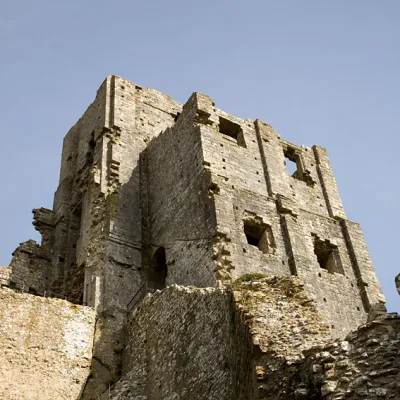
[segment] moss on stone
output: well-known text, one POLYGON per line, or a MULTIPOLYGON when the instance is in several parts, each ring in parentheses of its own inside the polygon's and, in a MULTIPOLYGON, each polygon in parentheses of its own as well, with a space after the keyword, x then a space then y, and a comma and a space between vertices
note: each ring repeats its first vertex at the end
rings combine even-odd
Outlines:
POLYGON ((257 281, 267 278, 268 276, 264 274, 258 273, 250 273, 252 274, 247 274, 243 275, 234 281, 234 286, 237 286, 244 282, 248 282, 257 281))

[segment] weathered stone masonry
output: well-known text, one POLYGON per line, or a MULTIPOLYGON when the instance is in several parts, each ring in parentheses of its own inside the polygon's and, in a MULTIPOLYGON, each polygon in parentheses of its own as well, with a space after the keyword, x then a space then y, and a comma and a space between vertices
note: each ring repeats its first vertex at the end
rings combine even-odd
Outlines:
POLYGON ((0 296, 0 398, 6 400, 75 400, 80 396, 86 380, 90 373, 95 317, 95 312, 91 308, 73 304, 63 300, 46 298, 26 294, 16 293, 9 289, 1 288, 0 296))
POLYGON ((207 400, 283 400, 400 399, 400 318, 395 314, 383 316, 362 326, 345 338, 332 341, 329 326, 324 323, 313 302, 306 294, 300 278, 294 277, 258 278, 246 275, 228 289, 184 287, 173 285, 146 298, 130 315, 128 327, 128 341, 124 352, 122 378, 103 394, 100 400, 143 400, 148 399, 207 400))
POLYGON ((34 209, 34 225, 42 235, 42 244, 26 241, 15 251, 8 280, 9 285, 38 295, 49 294, 93 307, 97 314, 91 376, 85 388, 84 398, 96 398, 120 377, 124 366, 122 353, 128 340, 128 313, 138 305, 144 293, 174 284, 186 286, 226 288, 243 275, 252 274, 287 277, 298 276, 302 278, 306 295, 313 300, 331 335, 341 338, 365 322, 369 311, 385 302, 359 225, 347 220, 325 149, 315 145, 312 149, 286 142, 267 123, 236 118, 218 109, 209 97, 195 92, 183 106, 154 89, 147 89, 116 76, 109 76, 102 84, 94 101, 64 139, 59 184, 52 209, 34 209), (294 172, 288 173, 288 164, 293 164, 294 172))
POLYGON ((167 261, 170 265, 167 281, 184 285, 213 286, 218 283, 225 284, 246 273, 262 273, 276 275, 300 275, 304 278, 307 292, 317 301, 319 310, 337 335, 342 335, 363 322, 371 305, 385 301, 373 270, 361 231, 358 225, 346 219, 325 149, 316 146, 312 149, 299 147, 282 140, 271 127, 259 121, 243 121, 218 110, 207 96, 196 93, 186 103, 175 125, 153 140, 144 153, 147 163, 150 243, 156 247, 166 246, 167 261), (284 160, 295 160, 297 169, 293 176, 288 175, 284 160))

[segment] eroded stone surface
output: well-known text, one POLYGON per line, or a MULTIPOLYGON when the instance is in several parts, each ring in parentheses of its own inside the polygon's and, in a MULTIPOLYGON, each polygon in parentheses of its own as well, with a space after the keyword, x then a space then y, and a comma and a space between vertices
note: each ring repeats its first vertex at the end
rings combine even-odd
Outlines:
POLYGON ((172 285, 162 291, 146 297, 137 310, 132 313, 129 326, 129 341, 124 353, 124 368, 121 380, 102 395, 101 400, 189 399, 308 400, 319 400, 399 398, 400 388, 400 320, 397 314, 391 314, 362 326, 344 339, 332 339, 329 328, 324 322, 313 301, 307 296, 300 278, 292 277, 257 277, 249 275, 236 282, 231 289, 204 289, 172 285))
POLYGON ((44 298, 27 294, 16 293, 10 289, 2 288, 0 292, 0 398, 6 400, 76 400, 80 396, 90 371, 92 352, 95 313, 93 309, 69 303, 63 300, 44 298))
MULTIPOLYGON (((282 278, 266 278, 256 282, 236 283, 233 289, 222 289, 186 287, 172 285, 162 291, 148 296, 132 314, 129 325, 129 341, 124 353, 124 367, 122 379, 113 386, 110 397, 114 400, 165 399, 257 399, 263 383, 270 386, 270 392, 276 383, 280 386, 283 380, 277 371, 303 358, 303 352, 317 345, 322 345, 331 340, 329 327, 324 324, 312 301, 305 293, 302 283, 298 278, 286 277, 282 278)), ((109 394, 107 390, 102 399, 108 399, 109 394)))
POLYGON ((239 280, 234 286, 234 297, 240 310, 244 315, 252 335, 254 344, 260 347, 260 351, 270 353, 283 358, 289 362, 293 362, 301 358, 303 351, 317 345, 321 345, 332 340, 329 327, 325 324, 314 303, 306 294, 302 280, 296 277, 272 277, 270 278, 262 278, 255 281, 239 280))
POLYGON ((347 336, 344 340, 337 340, 332 344, 321 349, 312 351, 301 363, 291 369, 287 373, 290 383, 287 392, 293 395, 301 390, 306 396, 294 398, 335 400, 344 399, 363 399, 367 400, 386 399, 400 399, 400 317, 396 314, 389 314, 386 318, 371 322, 361 327, 347 336))
MULTIPOLYGON (((129 339, 124 354, 124 363, 123 377, 112 389, 112 399, 125 400, 177 398, 175 399, 232 399, 233 393, 231 369, 234 367, 232 345, 230 338, 235 323, 231 318, 231 296, 224 290, 209 288, 203 289, 191 287, 172 286, 145 298, 130 320, 128 331, 129 339)), ((107 400, 108 391, 101 398, 107 400)))
POLYGON ((0 287, 3 285, 9 285, 10 280, 11 268, 9 267, 0 267, 0 287))

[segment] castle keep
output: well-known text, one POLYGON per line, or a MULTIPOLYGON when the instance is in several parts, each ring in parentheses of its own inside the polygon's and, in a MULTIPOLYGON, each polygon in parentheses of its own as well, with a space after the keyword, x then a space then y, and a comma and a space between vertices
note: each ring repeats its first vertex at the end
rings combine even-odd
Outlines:
MULTIPOLYGON (((281 368, 286 377, 297 374, 287 366, 302 359, 301 351, 343 338, 367 322, 368 315, 382 308, 385 300, 373 269, 360 226, 346 217, 326 150, 318 145, 310 148, 287 142, 265 122, 240 119, 219 110, 208 96, 195 92, 184 105, 153 89, 147 89, 116 76, 110 76, 102 84, 94 101, 64 138, 60 176, 52 210, 42 208, 34 210, 34 226, 42 235, 41 245, 31 241, 20 244, 2 280, 5 286, 26 291, 33 295, 58 298, 93 308, 96 314, 91 372, 81 397, 123 399, 312 399, 309 387, 324 387, 322 397, 334 399, 341 384, 324 383, 322 377, 294 388, 294 379, 272 385, 272 368, 281 368), (182 362, 182 349, 194 356, 182 362)), ((304 370, 315 365, 311 355, 301 366, 304 370)), ((399 323, 393 316, 390 323, 399 323)))

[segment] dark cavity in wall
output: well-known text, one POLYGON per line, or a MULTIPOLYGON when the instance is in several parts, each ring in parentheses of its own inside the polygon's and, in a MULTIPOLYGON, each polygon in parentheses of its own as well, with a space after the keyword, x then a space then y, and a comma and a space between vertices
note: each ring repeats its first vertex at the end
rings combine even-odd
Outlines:
POLYGON ((301 150, 295 148, 288 145, 284 145, 283 149, 285 160, 285 165, 288 173, 292 178, 303 181, 309 186, 314 186, 315 182, 312 178, 309 171, 305 171, 301 156, 301 150))
POLYGON ((272 230, 270 226, 266 224, 260 222, 256 220, 248 219, 243 221, 244 225, 244 231, 248 244, 256 247, 265 254, 273 254, 276 248, 275 241, 273 237, 272 230))
POLYGON ((86 159, 86 163, 89 165, 93 164, 94 158, 95 147, 96 145, 94 138, 94 132, 92 132, 91 135, 90 139, 87 145, 86 159))
POLYGON ((235 140, 238 145, 245 148, 247 147, 244 139, 243 132, 240 125, 222 117, 219 117, 219 132, 226 136, 227 136, 235 140))
POLYGON ((168 273, 168 269, 166 261, 166 253, 164 247, 159 247, 154 254, 152 260, 152 264, 150 274, 150 282, 151 286, 155 289, 159 289, 160 290, 166 287, 166 280, 168 273))
POLYGON ((317 235, 313 234, 312 236, 314 247, 314 252, 317 258, 318 263, 321 268, 328 271, 330 273, 339 273, 343 274, 343 269, 340 260, 339 255, 338 248, 327 240, 321 240, 317 235))

